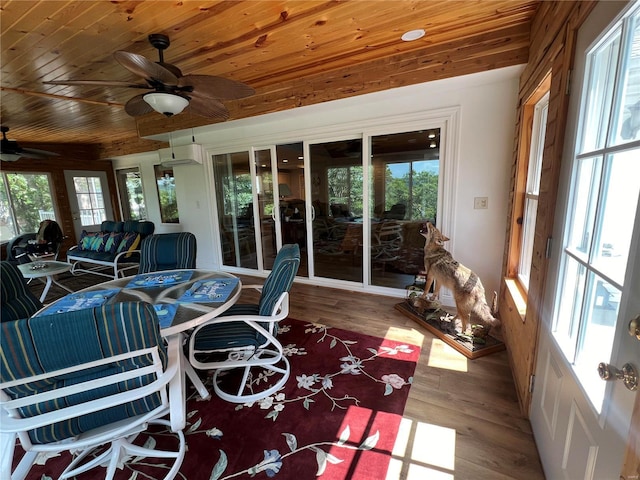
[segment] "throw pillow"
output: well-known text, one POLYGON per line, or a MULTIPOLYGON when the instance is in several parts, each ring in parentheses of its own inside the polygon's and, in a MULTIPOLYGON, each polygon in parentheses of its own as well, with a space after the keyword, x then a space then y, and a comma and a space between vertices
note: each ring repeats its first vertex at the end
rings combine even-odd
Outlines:
POLYGON ((104 251, 104 245, 105 239, 108 234, 107 232, 92 232, 90 233, 83 230, 79 244, 79 249, 82 250, 98 251, 96 252, 104 251))
MULTIPOLYGON (((124 234, 124 235, 115 253, 131 252, 137 249, 140 243, 140 235, 134 232, 128 232, 124 234)), ((132 254, 130 253, 125 257, 128 257, 132 254)))
POLYGON ((124 233, 112 232, 108 234, 104 247, 104 251, 109 253, 114 254, 118 248, 122 240, 124 233))

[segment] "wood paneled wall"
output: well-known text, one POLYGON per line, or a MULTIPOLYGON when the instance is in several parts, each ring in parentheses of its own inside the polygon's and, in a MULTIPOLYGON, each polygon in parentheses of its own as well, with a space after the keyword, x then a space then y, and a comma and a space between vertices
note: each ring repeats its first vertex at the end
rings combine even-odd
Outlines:
POLYGON ((551 73, 550 95, 533 254, 525 319, 519 313, 516 300, 504 281, 501 286, 500 299, 500 315, 522 413, 528 416, 531 397, 529 390, 530 378, 534 373, 541 308, 544 297, 548 260, 545 255, 547 240, 552 234, 560 170, 564 145, 567 112, 569 100, 568 83, 574 55, 574 46, 577 30, 596 3, 592 1, 578 2, 543 2, 535 17, 532 25, 529 61, 521 77, 519 93, 519 111, 515 134, 515 144, 512 168, 511 194, 503 271, 505 279, 509 273, 508 265, 509 253, 518 237, 510 234, 515 222, 514 216, 517 164, 521 155, 528 155, 529 143, 522 141, 522 130, 526 128, 523 112, 524 105, 548 74, 551 73))
POLYGON ((57 220, 63 232, 67 237, 61 249, 63 253, 78 241, 75 235, 69 200, 69 193, 66 187, 64 170, 82 170, 106 172, 107 176, 111 202, 116 220, 120 220, 120 211, 115 178, 111 161, 105 160, 98 160, 97 145, 59 144, 42 144, 22 145, 59 153, 60 157, 51 157, 45 160, 23 158, 15 162, 2 162, 1 169, 5 172, 50 173, 52 184, 52 194, 58 207, 57 220))

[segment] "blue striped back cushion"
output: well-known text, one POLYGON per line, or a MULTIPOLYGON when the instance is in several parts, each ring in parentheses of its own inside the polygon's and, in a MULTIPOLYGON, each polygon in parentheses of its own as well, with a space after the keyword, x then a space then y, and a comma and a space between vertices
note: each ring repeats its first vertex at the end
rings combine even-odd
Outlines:
POLYGON ((0 262, 1 304, 0 321, 4 322, 11 321, 31 316, 43 306, 41 302, 37 299, 26 285, 23 277, 18 268, 13 264, 7 261, 0 262))
MULTIPOLYGON (((283 246, 277 255, 271 272, 265 281, 259 305, 239 304, 234 305, 224 312, 221 316, 237 315, 242 316, 271 316, 274 307, 281 294, 289 291, 297 272, 300 260, 300 252, 298 244, 288 244, 283 246)), ((257 348, 265 343, 266 339, 250 326, 241 322, 211 324, 198 331, 194 344, 195 350, 212 350, 243 346, 253 346, 257 348)), ((277 332, 277 325, 266 323, 261 324, 267 331, 277 332)))
MULTIPOLYGON (((0 345, 1 377, 2 382, 28 377, 139 349, 157 346, 164 366, 167 360, 166 350, 160 334, 157 317, 152 306, 142 302, 129 302, 106 305, 96 308, 1 323, 0 345)), ((29 434, 33 443, 48 443, 58 441, 104 425, 153 410, 161 404, 159 393, 99 412, 60 422, 33 430, 29 434)), ((13 399, 38 391, 47 391, 88 380, 149 365, 152 361, 150 355, 147 362, 131 360, 116 362, 104 367, 54 377, 13 388, 6 388, 5 392, 13 399)), ((147 375, 106 387, 99 387, 79 394, 41 403, 33 407, 21 409, 21 416, 27 417, 124 391, 134 386, 148 384, 154 379, 147 375)))
POLYGON ((275 305, 280 295, 284 292, 289 291, 297 273, 300 261, 300 250, 298 244, 287 244, 282 246, 277 255, 271 272, 264 283, 259 304, 259 313, 263 316, 270 316, 275 305))
POLYGON ((197 243, 195 235, 189 232, 149 235, 143 242, 140 249, 141 260, 138 273, 146 273, 165 270, 184 269, 193 269, 196 265, 197 243))

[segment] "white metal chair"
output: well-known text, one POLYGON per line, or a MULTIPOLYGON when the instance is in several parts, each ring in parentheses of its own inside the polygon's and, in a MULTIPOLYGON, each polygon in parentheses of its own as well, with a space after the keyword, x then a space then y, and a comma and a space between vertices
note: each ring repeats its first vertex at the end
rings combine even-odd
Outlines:
MULTIPOLYGON (((0 431, 2 442, 0 478, 14 480, 26 478, 39 453, 70 451, 77 454, 59 478, 67 479, 98 466, 107 465, 105 479, 112 479, 119 463, 128 456, 155 457, 173 459, 173 465, 164 478, 173 479, 181 466, 185 451, 185 440, 182 431, 175 432, 180 446, 174 451, 163 451, 132 444, 135 438, 151 424, 170 425, 164 417, 169 413, 167 384, 178 373, 178 364, 168 365, 167 359, 178 352, 168 352, 160 335, 157 317, 152 306, 141 302, 131 302, 1 323, 0 354, 3 364, 0 391, 0 431), (17 438, 26 453, 12 473, 11 468, 17 438), (103 452, 96 449, 109 445, 103 452)), ((175 341, 169 348, 177 350, 181 346, 175 341)))
POLYGON ((215 369, 213 376, 213 387, 217 395, 227 401, 239 403, 249 402, 261 399, 280 389, 289 378, 290 368, 289 363, 283 352, 283 347, 277 339, 277 323, 287 317, 289 309, 289 291, 297 273, 300 260, 300 250, 297 244, 283 245, 276 257, 273 268, 263 286, 243 285, 243 289, 248 288, 258 288, 261 292, 260 302, 256 305, 234 305, 221 316, 213 319, 194 329, 188 341, 189 361, 195 369, 215 369), (258 382, 251 371, 267 372, 266 376, 261 377, 264 381, 258 382), (234 380, 232 373, 239 373, 234 380))

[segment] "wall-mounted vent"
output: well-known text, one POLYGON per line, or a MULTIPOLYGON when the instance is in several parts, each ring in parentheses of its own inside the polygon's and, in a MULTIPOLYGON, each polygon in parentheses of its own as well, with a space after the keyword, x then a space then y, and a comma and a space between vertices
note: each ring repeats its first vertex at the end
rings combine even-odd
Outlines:
POLYGON ((193 143, 186 145, 173 147, 158 150, 162 166, 169 167, 180 165, 202 165, 204 156, 201 145, 193 143))

